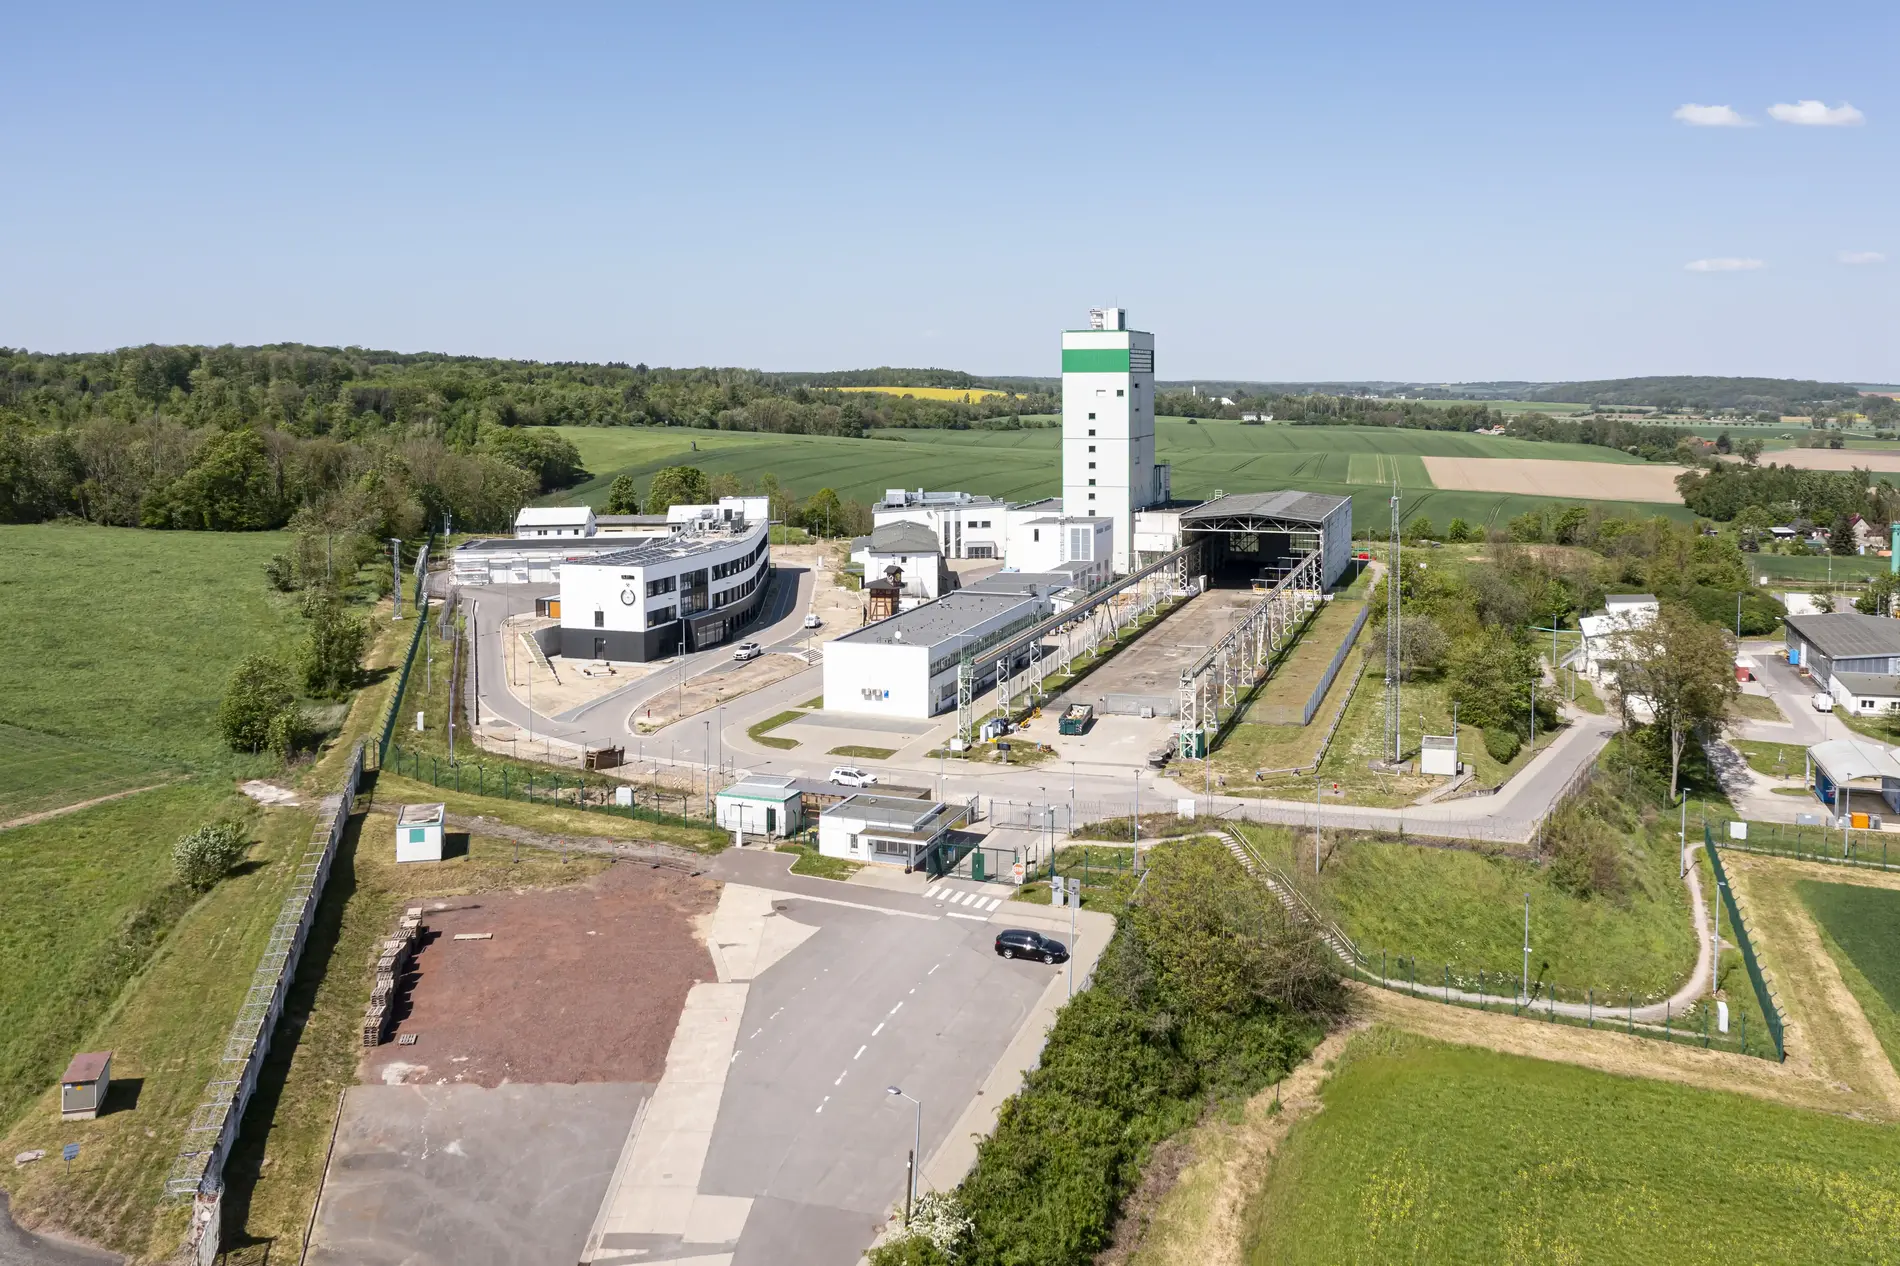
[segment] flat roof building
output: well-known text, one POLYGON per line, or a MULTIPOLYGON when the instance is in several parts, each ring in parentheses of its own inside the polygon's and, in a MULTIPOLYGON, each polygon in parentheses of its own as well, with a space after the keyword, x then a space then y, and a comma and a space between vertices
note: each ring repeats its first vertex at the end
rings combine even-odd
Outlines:
POLYGON ((866 793, 855 795, 825 809, 820 815, 818 837, 821 854, 860 861, 916 866, 931 842, 966 815, 943 802, 866 793))
POLYGON ((737 519, 694 522, 678 533, 567 561, 561 568, 559 652, 565 658, 645 662, 722 643, 754 618, 771 574, 767 523, 737 519))
POLYGON ((1825 689, 1836 672, 1883 675, 1900 674, 1900 620, 1851 612, 1788 615, 1785 622, 1789 662, 1806 670, 1825 689))
POLYGON ((966 656, 970 657, 978 690, 995 679, 996 664, 983 653, 1054 612, 1050 598, 1034 593, 960 590, 842 636, 826 644, 823 665, 825 710, 924 719, 957 706, 957 663, 966 656))

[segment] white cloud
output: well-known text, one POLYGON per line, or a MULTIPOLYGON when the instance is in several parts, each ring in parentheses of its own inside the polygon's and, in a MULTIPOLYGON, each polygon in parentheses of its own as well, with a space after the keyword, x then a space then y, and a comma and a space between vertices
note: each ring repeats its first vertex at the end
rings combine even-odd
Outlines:
POLYGON ((1881 264, 1887 262, 1887 257, 1885 253, 1877 251, 1843 251, 1837 257, 1839 262, 1846 265, 1868 265, 1881 264))
POLYGON ((1763 260, 1751 258, 1725 257, 1716 257, 1691 261, 1685 267, 1688 271, 1708 272, 1751 271, 1766 267, 1763 260))
POLYGON ((1704 127, 1753 127, 1753 122, 1728 105, 1703 105, 1690 103, 1678 107, 1671 117, 1691 126, 1704 127))
POLYGON ((1866 120, 1864 114, 1847 102, 1832 108, 1817 100, 1803 100, 1793 104, 1778 103, 1770 106, 1767 113, 1779 122, 1808 126, 1858 126, 1866 120))

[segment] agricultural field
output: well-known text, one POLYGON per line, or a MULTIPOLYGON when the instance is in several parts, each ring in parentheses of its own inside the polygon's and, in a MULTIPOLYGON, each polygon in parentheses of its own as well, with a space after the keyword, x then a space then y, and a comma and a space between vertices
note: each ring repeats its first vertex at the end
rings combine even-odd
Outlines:
MULTIPOLYGON (((1384 531, 1392 478, 1399 479, 1406 519, 1423 513, 1441 527, 1457 517, 1478 524, 1498 523, 1531 510, 1579 499, 1507 492, 1443 490, 1432 485, 1423 457, 1563 460, 1580 464, 1644 468, 1646 464, 1614 450, 1456 433, 1369 427, 1244 426, 1233 422, 1160 418, 1156 426, 1159 459, 1172 463, 1172 487, 1181 499, 1289 487, 1355 497, 1355 532, 1384 531)), ((626 473, 643 483, 662 467, 691 463, 710 473, 730 473, 753 485, 768 471, 800 497, 831 486, 839 495, 869 504, 893 486, 959 489, 1015 501, 1060 494, 1059 429, 1052 426, 1013 431, 886 430, 866 439, 659 428, 559 428, 575 444, 592 478, 553 499, 568 503, 602 503, 613 477, 626 473)), ((1661 514, 1688 521, 1688 510, 1678 505, 1619 499, 1599 502, 1609 511, 1634 516, 1661 514)), ((1614 483, 1590 491, 1616 491, 1614 483)))
POLYGON ((1713 1091, 1450 1045, 1377 1027, 1350 1042, 1320 1094, 1325 1109, 1294 1124, 1247 1216, 1248 1266, 1389 1261, 1703 1263, 1890 1262, 1900 1238, 1900 1186, 1892 1128, 1713 1091))
POLYGON ((1687 468, 1648 462, 1636 468, 1568 460, 1522 459, 1508 461, 1432 456, 1421 459, 1434 486, 1447 490, 1535 494, 1580 500, 1631 499, 1670 504, 1681 502, 1674 480, 1687 468))
POLYGON ((1900 1071, 1900 890, 1852 883, 1827 883, 1803 879, 1795 883, 1795 890, 1823 934, 1823 941, 1891 1062, 1900 1071))
POLYGON ((285 533, 158 532, 57 523, 0 527, 0 554, 9 561, 0 588, 9 627, 8 653, 0 656, 0 821, 168 779, 187 769, 235 772, 260 764, 226 751, 214 724, 219 697, 235 663, 248 653, 289 649, 301 620, 290 600, 268 590, 263 573, 264 561, 285 547, 285 533))
POLYGON ((1557 887, 1546 866, 1508 855, 1360 837, 1328 841, 1319 878, 1312 876, 1311 834, 1268 825, 1242 827, 1265 857, 1293 875, 1316 904, 1348 932, 1376 966, 1384 958, 1393 976, 1415 970, 1419 980, 1440 981, 1448 968, 1455 984, 1474 988, 1479 971, 1517 981, 1522 965, 1524 896, 1531 898, 1532 981, 1555 984, 1565 999, 1591 989, 1622 1002, 1632 993, 1638 1005, 1663 999, 1689 977, 1698 951, 1686 893, 1677 876, 1674 842, 1659 848, 1644 839, 1629 851, 1630 890, 1621 897, 1580 898, 1557 887))
POLYGON ((965 403, 973 403, 993 397, 1007 397, 1011 394, 997 389, 866 386, 845 386, 827 389, 850 393, 872 393, 937 401, 965 403))

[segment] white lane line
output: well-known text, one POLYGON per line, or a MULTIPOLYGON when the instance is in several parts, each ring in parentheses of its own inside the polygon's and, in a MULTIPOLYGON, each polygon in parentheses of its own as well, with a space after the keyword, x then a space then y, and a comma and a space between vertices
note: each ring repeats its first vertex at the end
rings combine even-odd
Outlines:
POLYGON ((841 1072, 840 1076, 834 1081, 834 1087, 841 1084, 845 1077, 845 1072, 841 1072))
POLYGON ((880 1022, 874 1029, 871 1036, 875 1037, 879 1034, 884 1026, 884 1022, 880 1022))
POLYGON ((828 1102, 829 1096, 826 1096, 817 1107, 816 1114, 821 1114, 826 1103, 828 1102))
POLYGON ((947 917, 985 922, 989 922, 989 916, 985 915, 972 914, 957 912, 949 912, 947 917))
POLYGON ((886 1014, 894 1016, 904 1003, 901 1000, 886 1014))
POLYGON ((868 1043, 867 1045, 861 1045, 853 1057, 854 1061, 861 1057, 861 1056, 868 1047, 868 1043))
POLYGON ((968 906, 977 904, 979 900, 978 895, 974 891, 966 894, 960 904, 968 906))
POLYGON ((986 911, 993 911, 1000 907, 1002 903, 1001 899, 990 899, 985 906, 986 911))
POLYGON ((912 987, 908 992, 912 995, 914 995, 916 988, 912 987))
POLYGON ((759 1029, 755 1029, 754 1033, 746 1040, 750 1040, 754 1039, 762 1033, 762 1027, 759 1029))
POLYGON ((933 967, 925 975, 933 974, 942 964, 933 965, 933 967))

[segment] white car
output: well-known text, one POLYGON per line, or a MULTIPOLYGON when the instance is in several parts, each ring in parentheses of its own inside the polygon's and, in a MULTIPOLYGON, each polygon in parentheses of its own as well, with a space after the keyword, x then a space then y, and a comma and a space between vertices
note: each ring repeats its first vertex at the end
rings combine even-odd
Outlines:
POLYGON ((814 612, 809 612, 803 622, 803 627, 807 629, 816 629, 822 626, 823 622, 821 618, 814 612))
POLYGON ((874 786, 878 782, 876 775, 856 767, 836 767, 831 771, 829 779, 831 783, 860 788, 874 786))
POLYGON ((760 657, 763 653, 762 647, 756 642, 752 641, 743 642, 734 650, 733 657, 735 661, 748 661, 760 657))

